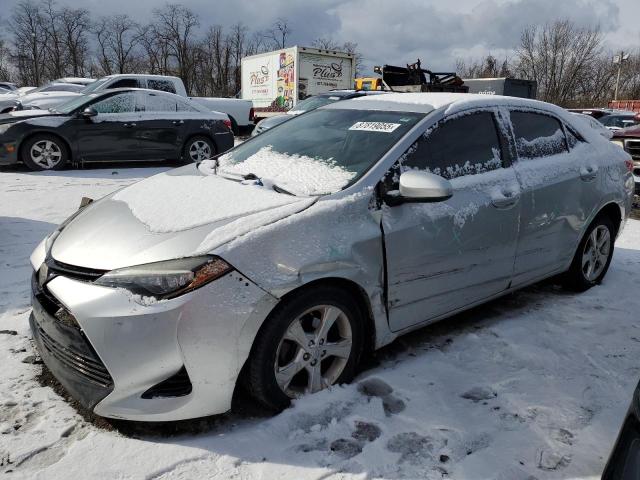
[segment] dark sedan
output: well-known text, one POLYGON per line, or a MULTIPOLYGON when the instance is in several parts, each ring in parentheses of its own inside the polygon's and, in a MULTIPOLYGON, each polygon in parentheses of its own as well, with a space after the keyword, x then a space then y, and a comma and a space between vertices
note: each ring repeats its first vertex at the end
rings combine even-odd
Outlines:
POLYGON ((151 90, 129 88, 109 90, 105 93, 84 95, 48 111, 38 110, 17 111, 0 116, 0 165, 14 164, 21 161, 32 170, 58 170, 69 164, 77 165, 86 162, 139 161, 164 160, 200 161, 227 150, 233 146, 233 138, 228 117, 222 113, 212 112, 189 100, 174 94, 151 90))

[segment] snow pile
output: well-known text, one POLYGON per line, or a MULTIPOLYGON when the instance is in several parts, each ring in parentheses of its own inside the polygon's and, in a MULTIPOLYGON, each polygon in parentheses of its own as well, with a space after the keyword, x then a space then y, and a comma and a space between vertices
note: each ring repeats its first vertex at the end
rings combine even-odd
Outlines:
POLYGON ((153 232, 175 232, 244 215, 249 215, 262 211, 296 202, 300 199, 255 185, 245 185, 213 175, 199 175, 193 166, 189 166, 184 169, 193 169, 193 175, 160 174, 122 190, 113 196, 113 200, 125 202, 136 218, 143 223, 153 232))
POLYGON ((318 195, 337 192, 343 189, 357 174, 333 163, 331 158, 327 159, 312 158, 302 155, 289 155, 275 151, 269 146, 262 148, 242 162, 235 163, 233 159, 233 152, 221 156, 219 160, 221 169, 225 172, 241 175, 252 173, 259 177, 268 179, 285 189, 299 195, 318 195))

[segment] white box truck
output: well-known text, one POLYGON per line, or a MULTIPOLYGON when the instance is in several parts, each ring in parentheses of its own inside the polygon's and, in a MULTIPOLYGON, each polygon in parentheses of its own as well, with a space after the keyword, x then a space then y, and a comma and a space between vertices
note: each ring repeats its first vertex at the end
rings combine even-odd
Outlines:
POLYGON ((353 54, 296 46, 287 48, 243 58, 241 64, 242 99, 252 101, 256 119, 279 115, 295 106, 298 100, 336 89, 353 89, 355 71, 353 54))

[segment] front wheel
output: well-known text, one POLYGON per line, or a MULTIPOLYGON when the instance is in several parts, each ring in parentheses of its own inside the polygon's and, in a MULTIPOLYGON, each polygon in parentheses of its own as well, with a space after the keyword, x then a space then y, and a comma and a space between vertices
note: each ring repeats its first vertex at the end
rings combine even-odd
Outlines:
POLYGON ((323 286, 305 291, 285 301, 266 321, 254 345, 247 367, 248 388, 252 395, 265 406, 278 410, 286 407, 293 398, 320 391, 333 385, 349 382, 355 375, 357 366, 363 350, 363 317, 359 307, 348 294, 339 289, 323 286))
POLYGON ((564 284, 570 289, 576 291, 584 291, 600 283, 607 272, 613 255, 616 230, 612 221, 607 216, 600 216, 595 219, 589 227, 579 245, 569 270, 565 275, 564 284))
POLYGON ((203 136, 196 136, 189 139, 185 144, 183 151, 183 159, 186 163, 193 162, 199 162, 210 159, 215 155, 216 149, 212 140, 203 136))
POLYGON ((54 135, 43 134, 39 134, 27 140, 21 149, 22 159, 26 166, 32 170, 38 171, 43 170, 58 170, 63 168, 69 160, 69 154, 66 146, 62 140, 54 135))

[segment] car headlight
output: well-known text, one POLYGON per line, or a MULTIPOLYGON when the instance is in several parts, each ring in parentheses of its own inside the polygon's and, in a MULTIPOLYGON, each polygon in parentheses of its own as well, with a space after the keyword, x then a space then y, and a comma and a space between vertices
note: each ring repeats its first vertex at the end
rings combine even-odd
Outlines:
POLYGON ((108 272, 95 280, 94 284, 104 286, 116 288, 123 288, 135 294, 162 299, 173 298, 196 289, 221 277, 234 268, 217 256, 205 255, 207 256, 190 257, 123 268, 108 272))
POLYGON ((13 124, 11 123, 6 123, 4 124, 0 124, 0 134, 2 134, 6 132, 13 124))
POLYGON ((611 139, 610 142, 624 149, 624 141, 620 139, 611 139))

